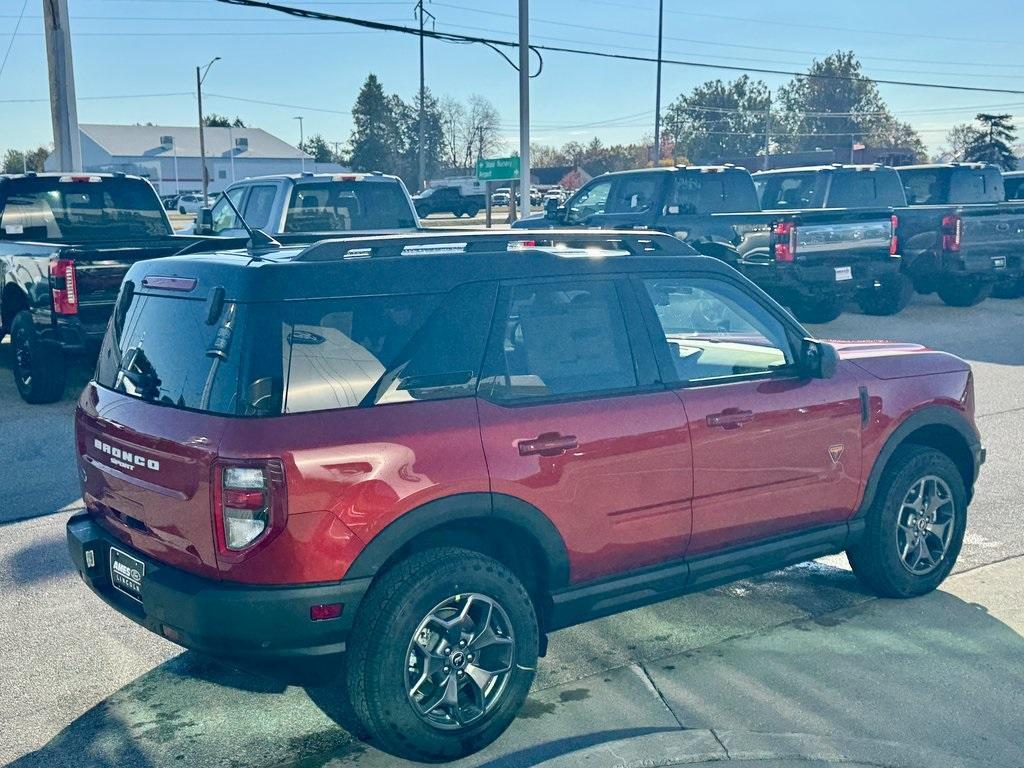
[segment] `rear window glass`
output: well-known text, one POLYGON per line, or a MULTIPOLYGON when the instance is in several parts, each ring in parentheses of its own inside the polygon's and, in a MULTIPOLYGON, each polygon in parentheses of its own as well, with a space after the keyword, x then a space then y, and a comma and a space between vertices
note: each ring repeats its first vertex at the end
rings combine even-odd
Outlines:
POLYGON ((941 169, 899 170, 908 205, 934 205, 946 203, 949 196, 949 173, 941 169))
POLYGON ((349 181, 339 182, 307 183, 296 185, 292 192, 286 217, 285 232, 324 232, 410 228, 415 225, 412 210, 401 185, 396 182, 349 181))
POLYGON ((1024 198, 1024 177, 1004 177, 1005 197, 1006 200, 1018 200, 1024 198))
POLYGON ((373 296, 250 304, 226 302, 218 313, 210 301, 137 294, 129 287, 123 288, 101 351, 95 378, 98 385, 163 405, 234 416, 264 416, 473 395, 475 390, 495 289, 486 285, 465 286, 449 294, 373 296))
POLYGON ((10 179, 0 184, 0 239, 81 243, 168 236, 171 230, 160 200, 148 183, 136 179, 101 177, 99 181, 61 181, 59 176, 10 179))

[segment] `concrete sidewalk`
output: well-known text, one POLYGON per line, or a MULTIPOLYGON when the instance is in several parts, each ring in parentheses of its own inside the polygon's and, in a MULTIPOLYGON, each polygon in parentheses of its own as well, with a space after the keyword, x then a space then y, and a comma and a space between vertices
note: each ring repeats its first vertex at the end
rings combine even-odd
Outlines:
MULTIPOLYGON (((723 617, 732 605, 743 618, 732 637, 711 636, 672 648, 665 637, 627 663, 602 667, 597 659, 578 657, 586 636, 570 636, 575 657, 570 661, 565 633, 556 634, 546 673, 515 725, 491 748, 456 765, 477 768, 516 768, 520 766, 619 768, 735 761, 757 766, 867 765, 906 768, 1021 766, 1024 762, 1024 600, 1024 558, 1016 558, 951 577, 940 592, 912 601, 871 600, 855 589, 849 572, 818 565, 733 587, 653 607, 667 617, 699 623, 702 609, 723 617), (837 610, 799 610, 777 625, 753 621, 743 590, 759 592, 757 605, 785 615, 781 594, 792 604, 794 585, 809 579, 803 601, 814 590, 837 610)), ((376 768, 402 762, 353 739, 331 721, 343 720, 339 705, 325 690, 285 688, 181 654, 128 685, 69 725, 43 748, 14 762, 15 767, 212 765, 376 768)), ((641 611, 613 618, 627 629, 641 611)))

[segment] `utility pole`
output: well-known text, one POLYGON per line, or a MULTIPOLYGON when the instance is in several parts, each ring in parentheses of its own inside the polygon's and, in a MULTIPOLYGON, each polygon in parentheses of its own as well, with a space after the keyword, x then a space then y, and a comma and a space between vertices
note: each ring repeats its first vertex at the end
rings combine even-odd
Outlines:
POLYGON ((305 173, 305 151, 303 148, 304 141, 303 122, 303 116, 296 116, 293 118, 299 122, 300 136, 299 148, 301 155, 301 171, 305 173))
POLYGON ((210 68, 221 57, 215 57, 204 68, 196 66, 196 75, 198 112, 200 149, 201 160, 202 202, 204 207, 207 203, 209 176, 206 164, 204 127, 204 119, 203 115, 201 86, 210 68))
POLYGON ((655 165, 659 164, 661 157, 660 118, 661 92, 662 56, 663 30, 663 0, 659 0, 658 44, 657 49, 656 101, 655 112, 654 137, 654 146, 652 150, 652 159, 655 165))
MULTIPOLYGON (((530 169, 529 144, 529 75, 530 61, 528 0, 519 0, 518 7, 519 58, 520 166, 520 216, 527 216, 530 212, 530 184, 531 180, 530 169)), ((515 197, 513 192, 510 202, 514 202, 515 197)))
POLYGON ((424 0, 418 0, 415 8, 418 14, 419 22, 419 56, 420 78, 418 122, 418 190, 422 191, 426 185, 425 126, 425 82, 424 33, 425 17, 429 17, 433 22, 436 18, 424 9, 424 0))
POLYGON ((764 148, 763 170, 769 170, 770 140, 771 142, 771 111, 772 105, 770 89, 768 92, 768 101, 765 113, 765 125, 764 148))
POLYGON ((78 125, 68 8, 67 0, 43 0, 43 12, 48 65, 52 123, 56 165, 58 171, 82 171, 81 144, 78 125))

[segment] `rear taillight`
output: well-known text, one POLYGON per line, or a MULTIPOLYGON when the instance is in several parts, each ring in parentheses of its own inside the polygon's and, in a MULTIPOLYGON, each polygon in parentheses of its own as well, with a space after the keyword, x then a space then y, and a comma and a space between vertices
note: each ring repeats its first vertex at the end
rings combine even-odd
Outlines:
POLYGON ((899 251, 898 233, 899 219, 897 215, 891 215, 891 231, 889 253, 892 256, 898 255, 899 251))
POLYGON ((796 226, 794 222, 777 222, 773 228, 773 241, 774 257, 776 262, 785 263, 793 262, 795 258, 797 241, 796 236, 796 226))
POLYGON ((77 281, 74 261, 67 259, 51 261, 49 270, 53 309, 56 314, 63 315, 73 315, 78 313, 77 288, 77 281))
POLYGON ((961 250, 962 228, 962 218, 958 215, 947 215, 942 218, 941 236, 942 250, 948 252, 957 252, 961 250))
POLYGON ((255 462, 225 463, 217 465, 214 486, 214 517, 218 550, 223 555, 237 554, 249 549, 258 542, 268 540, 272 534, 283 527, 285 515, 285 491, 283 467, 279 459, 255 462))

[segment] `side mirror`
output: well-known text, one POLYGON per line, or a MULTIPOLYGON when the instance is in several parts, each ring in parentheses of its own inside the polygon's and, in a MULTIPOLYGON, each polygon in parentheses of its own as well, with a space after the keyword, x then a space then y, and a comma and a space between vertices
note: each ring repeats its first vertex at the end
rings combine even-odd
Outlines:
POLYGON ((824 379, 832 378, 835 374, 839 359, 838 353, 834 347, 826 342, 807 338, 802 341, 800 353, 799 367, 802 375, 807 378, 824 379))
POLYGON ((203 234, 201 235, 213 234, 214 227, 213 222, 212 208, 204 205, 197 213, 194 229, 195 234, 203 234))
POLYGON ((558 201, 553 198, 548 198, 544 204, 546 218, 553 219, 558 218, 559 206, 558 201))

